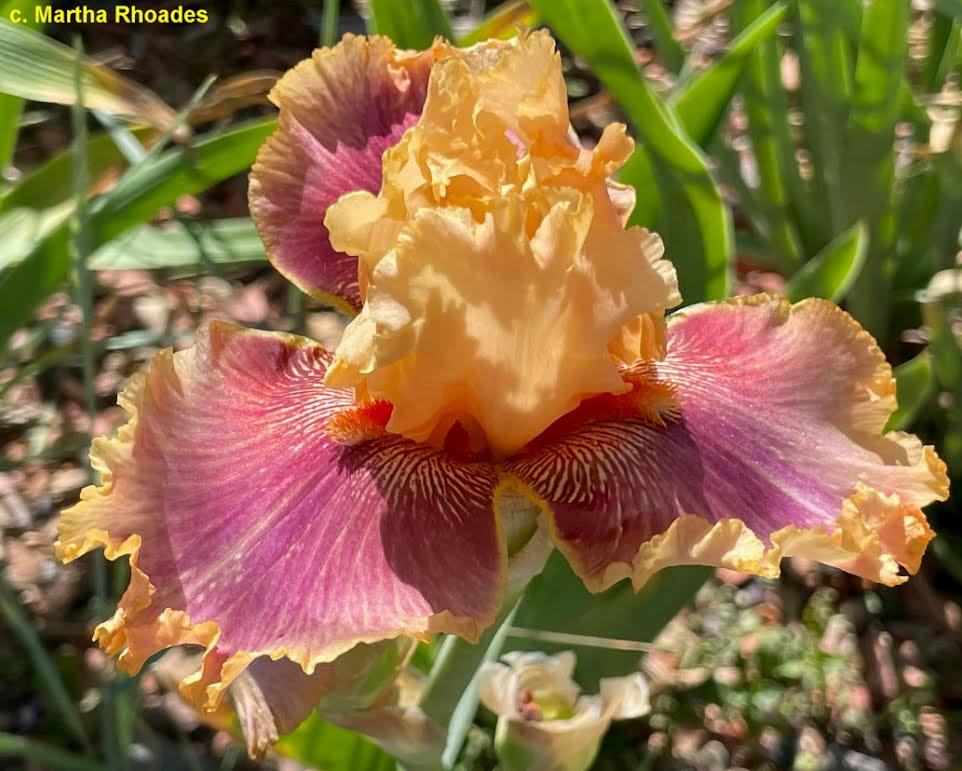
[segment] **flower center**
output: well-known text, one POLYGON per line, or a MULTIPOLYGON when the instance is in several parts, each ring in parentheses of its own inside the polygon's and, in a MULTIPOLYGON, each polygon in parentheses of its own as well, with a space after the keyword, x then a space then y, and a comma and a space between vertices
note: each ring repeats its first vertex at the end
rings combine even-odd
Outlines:
POLYGON ((574 714, 572 705, 562 694, 546 693, 539 694, 537 698, 534 692, 529 688, 524 688, 518 693, 517 707, 519 716, 526 721, 535 722, 559 720, 570 719, 574 714))
POLYGON ((584 151, 571 141, 560 61, 549 35, 533 34, 514 43, 490 42, 465 50, 439 47, 422 118, 385 154, 381 194, 351 193, 332 206, 325 221, 335 248, 357 256, 365 307, 347 330, 326 378, 329 386, 354 387, 361 401, 382 399, 394 405, 387 430, 442 447, 455 428, 460 442, 486 445, 496 457, 510 456, 590 396, 628 392, 619 365, 663 354, 663 313, 679 300, 673 268, 662 258, 661 240, 644 229, 623 227, 632 196, 607 178, 629 157, 633 147, 622 126, 608 127, 594 151, 584 151))

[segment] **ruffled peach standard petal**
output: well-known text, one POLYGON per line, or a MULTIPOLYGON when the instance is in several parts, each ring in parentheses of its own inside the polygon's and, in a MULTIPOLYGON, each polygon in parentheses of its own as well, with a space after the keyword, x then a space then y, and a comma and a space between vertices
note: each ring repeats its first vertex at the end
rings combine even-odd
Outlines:
POLYGON ((592 244, 594 207, 591 198, 568 188, 538 190, 503 197, 481 223, 465 208, 423 209, 402 233, 396 248, 375 267, 366 306, 347 329, 326 382, 339 387, 362 385, 370 397, 390 402, 394 409, 387 429, 420 442, 444 435, 455 421, 468 416, 478 423, 495 455, 508 455, 531 440, 556 418, 575 408, 586 395, 626 390, 607 344, 643 309, 664 311, 669 278, 656 270, 661 242, 644 230, 613 229, 599 244, 592 244), (590 260, 590 250, 605 251, 605 260, 590 260))
POLYGON ((570 137, 566 92, 559 55, 550 36, 543 30, 508 42, 489 40, 466 49, 442 45, 437 50, 425 104, 415 130, 408 132, 398 144, 385 153, 382 198, 391 203, 392 216, 405 219, 424 206, 453 205, 471 208, 478 216, 507 189, 518 190, 533 181, 534 166, 555 168, 575 163, 580 156, 578 146, 570 137))
POLYGON ((540 31, 511 42, 489 41, 466 50, 438 47, 422 116, 384 156, 383 184, 377 196, 360 191, 344 197, 329 209, 326 220, 334 247, 358 256, 367 282, 366 306, 344 335, 328 378, 331 385, 356 387, 360 396, 387 400, 395 407, 388 429, 414 440, 440 444, 455 421, 467 420, 478 426, 495 456, 509 456, 584 398, 594 394, 624 391, 616 359, 628 363, 663 353, 663 314, 680 301, 674 269, 664 259, 660 238, 643 229, 623 227, 634 197, 609 179, 634 150, 623 125, 608 126, 594 149, 584 150, 571 138, 560 57, 550 36, 540 31))
POLYGON ((697 306, 670 319, 667 358, 635 373, 651 382, 642 399, 658 393, 658 383, 671 394, 675 406, 644 418, 591 419, 562 437, 547 435, 546 443, 509 467, 545 500, 555 541, 591 589, 600 590, 627 576, 639 587, 654 571, 673 564, 704 564, 775 576, 782 556, 806 556, 882 583, 899 584, 916 569, 932 534, 920 507, 948 496, 946 469, 933 450, 907 434, 881 432, 896 403, 891 369, 871 337, 851 317, 829 302, 810 299, 792 307, 784 299, 762 296, 697 306))
POLYGON ((288 72, 272 90, 270 97, 280 110, 277 129, 260 150, 250 178, 250 209, 274 266, 303 291, 356 312, 362 299, 359 289, 357 259, 332 248, 324 221, 326 209, 343 194, 357 190, 378 191, 381 185, 381 160, 383 151, 396 143, 421 112, 433 53, 415 55, 397 51, 387 38, 347 35, 336 47, 320 50, 288 72))
POLYGON ((180 353, 163 352, 126 388, 120 400, 131 417, 114 440, 96 439, 92 454, 104 484, 84 490, 79 504, 61 515, 58 555, 68 561, 102 544, 108 558, 131 555, 132 581, 114 617, 97 629, 96 637, 127 671, 137 671, 151 654, 168 646, 191 642, 207 647, 203 669, 183 686, 195 705, 215 707, 225 687, 258 656, 287 657, 308 672, 362 642, 443 631, 474 638, 492 620, 500 603, 506 575, 504 548, 492 502, 498 474, 489 466, 458 461, 382 432, 387 413, 379 404, 355 409, 350 393, 323 388, 322 379, 329 357, 321 347, 301 338, 251 331, 216 322, 200 330, 197 346, 180 353))

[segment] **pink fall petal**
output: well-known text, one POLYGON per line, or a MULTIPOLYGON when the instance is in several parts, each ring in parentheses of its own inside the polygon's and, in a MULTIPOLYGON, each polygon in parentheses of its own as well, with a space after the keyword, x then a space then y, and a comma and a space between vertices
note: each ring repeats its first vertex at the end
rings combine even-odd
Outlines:
MULTIPOLYGON (((406 664, 416 643, 411 638, 401 638, 368 645, 360 644, 331 662, 319 664, 311 675, 305 674, 301 666, 286 658, 275 660, 265 657, 258 658, 232 682, 228 691, 234 714, 242 729, 250 757, 261 757, 283 735, 290 733, 316 709, 325 705, 339 713, 368 709, 394 689, 394 681, 406 664)), ((225 704, 222 708, 230 714, 225 704)))
POLYGON ((415 122, 423 106, 432 59, 432 51, 416 54, 397 51, 387 38, 347 35, 336 47, 318 50, 286 74, 271 92, 271 99, 280 109, 277 130, 261 148, 251 174, 249 201, 251 211, 273 265, 304 292, 355 313, 362 305, 356 258, 333 250, 323 218, 328 207, 342 195, 359 189, 376 193, 381 187, 381 159, 383 151, 397 143, 405 129, 415 122))
POLYGON ((419 636, 442 631, 473 638, 494 618, 503 594, 506 559, 491 501, 498 479, 492 466, 451 460, 439 452, 387 434, 369 439, 359 421, 351 445, 338 444, 324 431, 335 415, 351 424, 352 394, 323 388, 322 378, 330 356, 317 344, 294 336, 249 331, 216 321, 200 330, 196 347, 180 353, 160 352, 146 373, 134 377, 120 398, 131 418, 115 439, 97 439, 91 453, 104 484, 84 490, 79 504, 61 515, 58 555, 68 561, 102 544, 109 559, 131 554, 132 580, 114 617, 96 630, 99 641, 129 671, 137 671, 152 653, 175 644, 194 643, 207 647, 203 670, 183 684, 192 703, 213 709, 228 684, 257 656, 287 657, 308 671, 358 644, 408 634, 419 636))
POLYGON ((327 670, 333 664, 320 664, 311 675, 306 675, 301 667, 288 659, 273 660, 263 657, 257 659, 233 680, 228 691, 235 716, 245 740, 249 756, 260 759, 281 736, 294 730, 308 717, 328 687, 329 674, 327 670))
POLYGON ((673 316, 669 323, 667 358, 648 364, 648 376, 668 387, 676 401, 674 418, 603 420, 585 424, 507 467, 548 503, 554 540, 589 587, 598 591, 627 576, 639 587, 656 570, 672 564, 708 564, 775 576, 782 556, 803 555, 888 585, 904 582, 898 566, 914 573, 932 533, 919 507, 948 495, 945 465, 913 436, 881 432, 896 403, 890 367, 870 336, 834 304, 812 299, 791 307, 784 299, 762 296, 698 306, 673 316))

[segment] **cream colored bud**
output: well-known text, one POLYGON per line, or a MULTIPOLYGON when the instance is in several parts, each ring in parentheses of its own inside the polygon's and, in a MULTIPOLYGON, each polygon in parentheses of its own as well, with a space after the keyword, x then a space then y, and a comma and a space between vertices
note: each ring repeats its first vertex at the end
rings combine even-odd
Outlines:
POLYGON ((612 720, 638 717, 650 711, 648 686, 640 673, 601 681, 599 695, 583 696, 573 678, 576 659, 574 652, 566 651, 553 656, 542 653, 508 653, 502 659, 505 663, 486 664, 479 674, 479 690, 482 703, 498 715, 495 744, 501 766, 506 771, 583 771, 589 768, 597 753, 600 743, 612 720))

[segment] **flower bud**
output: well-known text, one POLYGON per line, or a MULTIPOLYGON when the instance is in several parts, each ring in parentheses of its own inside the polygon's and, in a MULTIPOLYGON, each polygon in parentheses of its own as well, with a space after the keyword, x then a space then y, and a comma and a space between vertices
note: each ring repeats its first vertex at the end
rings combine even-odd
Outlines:
POLYGON ((639 717, 650 710, 647 685, 640 673, 601 681, 599 695, 583 696, 572 677, 576 661, 575 653, 567 650, 552 657, 539 652, 527 653, 513 652, 501 657, 505 664, 485 664, 478 677, 481 702, 498 715, 495 746, 503 771, 583 771, 589 768, 597 753, 600 743, 612 720, 639 717))

